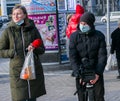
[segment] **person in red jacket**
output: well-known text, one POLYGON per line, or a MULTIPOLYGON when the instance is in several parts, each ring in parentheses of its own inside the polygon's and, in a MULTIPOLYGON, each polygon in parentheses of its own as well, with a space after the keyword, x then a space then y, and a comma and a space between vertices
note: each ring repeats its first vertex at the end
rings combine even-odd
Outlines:
POLYGON ((76 10, 75 14, 72 15, 69 20, 68 25, 66 29, 66 43, 67 55, 68 59, 69 57, 69 39, 71 34, 77 30, 77 27, 79 23, 80 19, 80 18, 84 12, 84 9, 81 5, 77 4, 76 6, 76 10))
POLYGON ((80 20, 80 18, 84 12, 84 9, 81 5, 77 4, 76 6, 76 10, 75 14, 73 14, 69 21, 68 25, 66 29, 66 35, 69 39, 70 37, 70 35, 77 30, 77 26, 80 20))

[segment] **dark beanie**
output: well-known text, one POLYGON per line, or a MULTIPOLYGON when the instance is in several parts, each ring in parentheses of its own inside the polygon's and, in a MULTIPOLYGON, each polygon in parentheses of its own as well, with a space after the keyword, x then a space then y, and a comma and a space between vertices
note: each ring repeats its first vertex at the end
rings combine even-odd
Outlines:
POLYGON ((82 16, 81 15, 80 22, 86 22, 90 27, 94 27, 95 18, 94 14, 93 14, 89 12, 85 12, 82 16))

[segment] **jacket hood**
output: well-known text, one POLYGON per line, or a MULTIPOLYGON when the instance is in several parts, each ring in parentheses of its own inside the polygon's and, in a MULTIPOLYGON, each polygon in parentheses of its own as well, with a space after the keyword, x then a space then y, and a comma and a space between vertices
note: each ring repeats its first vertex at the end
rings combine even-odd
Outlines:
POLYGON ((76 14, 83 14, 84 12, 84 8, 80 5, 76 5, 76 14))
POLYGON ((80 16, 81 18, 82 14, 74 14, 71 18, 71 22, 73 22, 77 24, 78 24, 80 20, 80 16))

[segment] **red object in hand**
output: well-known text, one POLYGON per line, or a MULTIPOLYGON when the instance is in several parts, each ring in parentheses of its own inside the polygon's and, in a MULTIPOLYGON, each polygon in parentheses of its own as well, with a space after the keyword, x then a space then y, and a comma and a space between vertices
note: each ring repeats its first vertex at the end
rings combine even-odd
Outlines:
POLYGON ((32 46, 35 48, 37 48, 42 45, 42 40, 41 39, 37 39, 32 42, 32 46))

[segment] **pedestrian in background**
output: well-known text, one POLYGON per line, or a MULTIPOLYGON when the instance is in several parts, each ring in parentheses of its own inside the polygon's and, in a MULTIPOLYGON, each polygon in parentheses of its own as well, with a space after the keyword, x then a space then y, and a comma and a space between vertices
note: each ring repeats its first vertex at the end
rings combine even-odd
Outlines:
POLYGON ((44 82, 44 78, 42 66, 39 57, 39 55, 43 54, 45 52, 45 48, 41 38, 40 34, 35 26, 34 21, 29 19, 28 16, 27 12, 24 6, 18 5, 14 7, 12 11, 12 19, 5 30, 3 31, 1 36, 0 39, 0 57, 3 58, 10 58, 10 85, 11 89, 12 101, 36 101, 36 98, 45 94, 46 94, 45 86, 44 82), (36 75, 36 79, 34 80, 26 80, 20 79, 20 75, 26 55, 29 50, 30 52, 32 48, 34 55, 34 59, 36 75), (41 40, 41 45, 37 48, 34 47, 30 44, 37 39, 41 40))
POLYGON ((69 20, 66 30, 66 39, 67 43, 66 41, 67 55, 69 59, 69 39, 71 34, 77 30, 77 27, 80 20, 80 18, 84 12, 84 9, 81 5, 77 4, 76 6, 76 10, 75 14, 72 15, 69 19, 69 20))
MULTIPOLYGON (((95 100, 93 101, 105 101, 104 98, 104 81, 103 74, 107 59, 107 53, 106 46, 105 37, 103 33, 95 29, 94 23, 95 21, 95 17, 92 13, 88 12, 87 12, 83 14, 80 19, 79 28, 78 30, 71 34, 70 39, 70 44, 69 48, 70 52, 70 62, 73 69, 72 76, 75 77, 76 77, 76 85, 78 96, 79 101, 84 101, 86 89, 86 84, 88 83, 91 85, 93 85, 93 89, 94 95, 95 100), (83 81, 84 78, 85 78, 84 72, 86 69, 86 71, 90 70, 94 73, 92 74, 94 78, 92 78, 87 82, 83 81), (80 67, 82 67, 81 73, 80 71, 80 67), (83 75, 80 74, 83 73, 83 75)), ((87 75, 89 74, 85 74, 87 75)))
POLYGON ((68 25, 72 16, 72 14, 68 14, 67 17, 67 25, 68 25))
POLYGON ((110 53, 112 54, 116 53, 116 56, 118 68, 118 74, 117 79, 120 79, 120 18, 118 22, 118 26, 111 34, 111 39, 112 39, 110 53))

